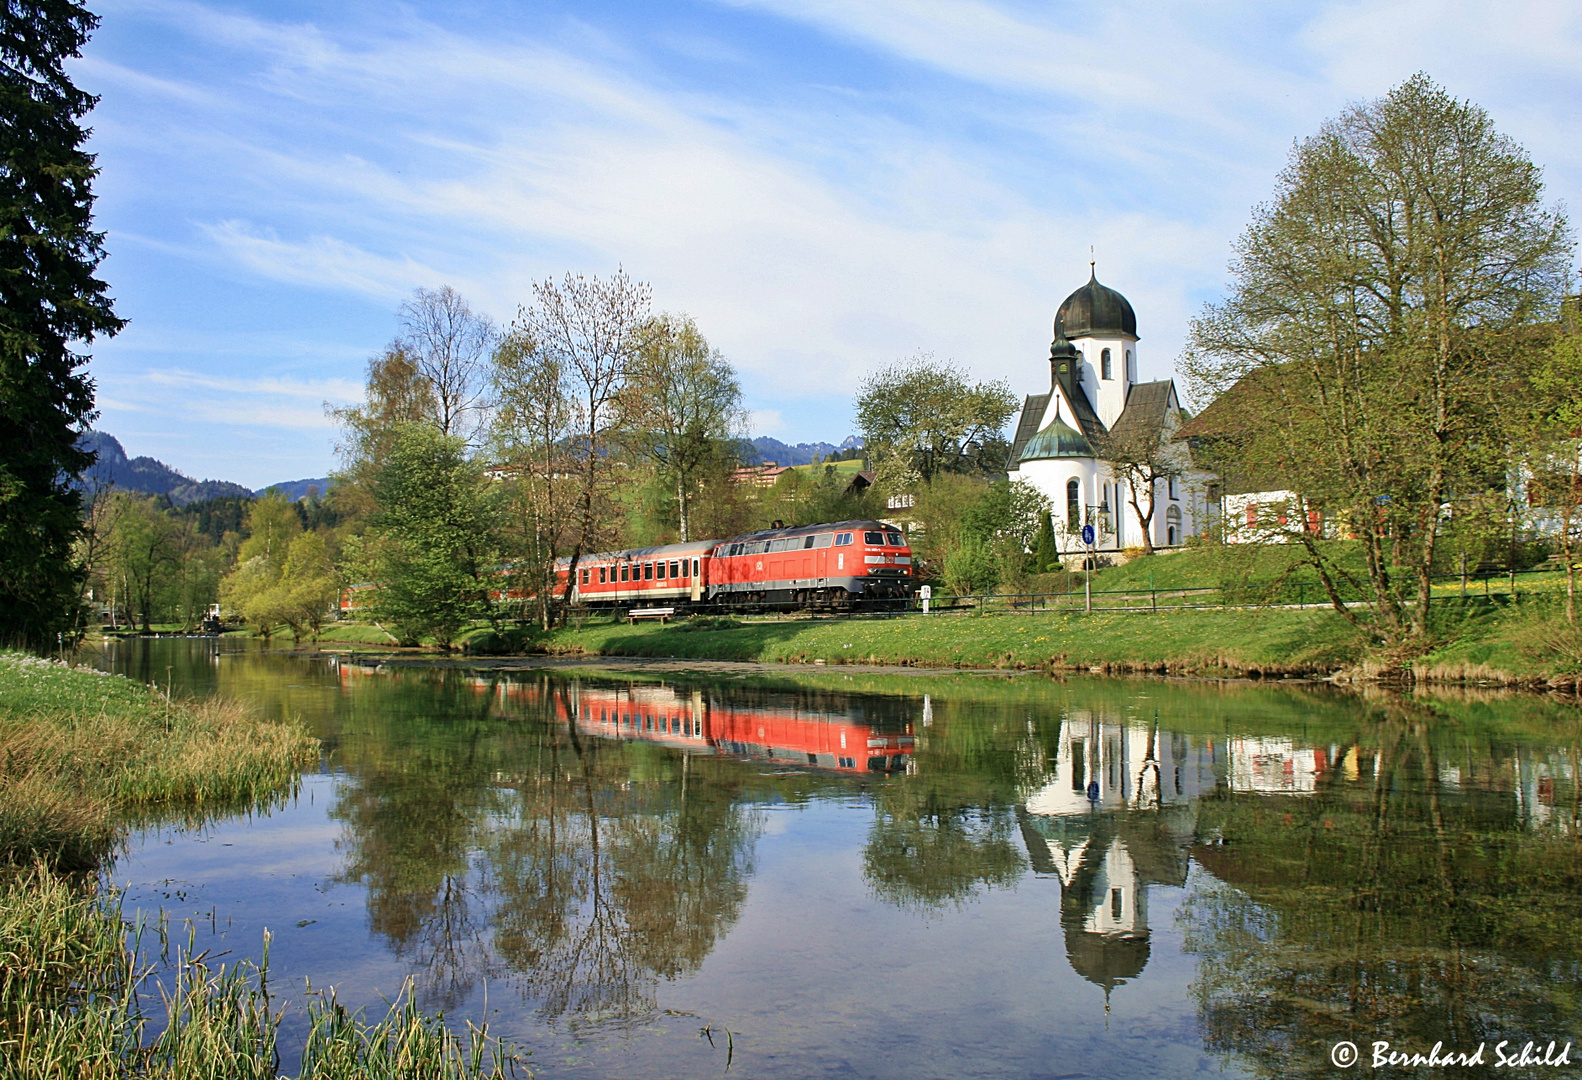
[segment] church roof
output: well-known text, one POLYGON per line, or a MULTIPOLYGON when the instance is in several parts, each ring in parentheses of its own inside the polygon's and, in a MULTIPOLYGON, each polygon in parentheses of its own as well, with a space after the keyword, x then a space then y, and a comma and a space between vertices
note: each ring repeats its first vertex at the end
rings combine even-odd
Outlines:
POLYGON ((1023 409, 1013 439, 1008 461, 1008 468, 1015 469, 1019 462, 1021 453, 1027 442, 1037 434, 1039 425, 1046 410, 1051 393, 1025 396, 1023 409))
POLYGON ((1130 304, 1122 294, 1097 282, 1096 276, 1090 276, 1089 282, 1069 295, 1059 308, 1054 325, 1056 337, 1064 336, 1069 339, 1118 334, 1136 338, 1136 317, 1130 304))
POLYGON ((1029 461, 1071 458, 1092 458, 1096 456, 1093 446, 1085 435, 1065 422, 1058 414, 1054 419, 1025 444, 1018 458, 1018 464, 1029 461))
POLYGON ((1146 383, 1133 384, 1129 390, 1124 409, 1111 429, 1110 437, 1117 442, 1125 443, 1150 437, 1165 424, 1173 394, 1173 381, 1159 380, 1146 383))

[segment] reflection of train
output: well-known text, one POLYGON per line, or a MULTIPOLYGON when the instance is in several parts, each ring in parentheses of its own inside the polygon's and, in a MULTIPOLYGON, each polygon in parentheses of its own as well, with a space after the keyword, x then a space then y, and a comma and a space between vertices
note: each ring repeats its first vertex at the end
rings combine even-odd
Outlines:
MULTIPOLYGON (((574 715, 579 731, 599 737, 646 740, 693 753, 713 753, 767 760, 774 763, 852 773, 912 771, 915 740, 910 722, 899 731, 887 732, 860 717, 805 709, 790 705, 762 703, 738 704, 706 697, 700 690, 684 695, 666 686, 590 686, 577 684, 552 697, 555 716, 563 721, 574 715)), ((493 687, 502 697, 537 698, 541 692, 538 684, 499 682, 493 687)), ((490 685, 479 679, 480 690, 490 685)))
MULTIPOLYGON (((902 599, 911 595, 913 584, 911 550, 901 531, 879 522, 859 520, 754 532, 726 539, 592 553, 578 559, 571 597, 576 605, 603 608, 661 604, 678 608, 729 606, 798 607, 812 605, 842 606, 858 600, 902 599)), ((369 585, 358 585, 344 591, 340 607, 347 612, 360 608, 369 585)), ((565 557, 556 563, 557 592, 565 590, 572 567, 565 557)), ((525 599, 519 590, 503 589, 492 594, 495 600, 525 599)))

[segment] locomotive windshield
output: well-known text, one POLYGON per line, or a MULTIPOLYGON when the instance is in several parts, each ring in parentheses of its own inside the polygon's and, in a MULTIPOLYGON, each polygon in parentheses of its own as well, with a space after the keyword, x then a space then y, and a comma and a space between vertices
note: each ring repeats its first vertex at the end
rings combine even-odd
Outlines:
POLYGON ((875 531, 869 531, 864 533, 864 545, 877 546, 883 544, 883 534, 875 531))
POLYGON ((901 533, 893 531, 886 533, 886 539, 889 546, 898 547, 905 546, 905 541, 901 533))

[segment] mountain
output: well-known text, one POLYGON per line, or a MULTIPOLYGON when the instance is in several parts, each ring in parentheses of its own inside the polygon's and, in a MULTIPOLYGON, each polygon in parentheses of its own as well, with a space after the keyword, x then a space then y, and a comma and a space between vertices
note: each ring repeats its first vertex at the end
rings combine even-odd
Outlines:
POLYGON ((864 443, 860 437, 851 436, 838 446, 824 442, 788 444, 773 438, 765 436, 752 439, 752 445, 763 462, 772 461, 782 466, 811 464, 817 458, 827 457, 832 454, 851 449, 861 449, 864 443))
POLYGON ((174 504, 179 505, 225 496, 250 497, 253 493, 242 485, 216 480, 195 480, 155 459, 147 456, 129 458, 117 439, 105 432, 89 431, 79 441, 79 445, 97 453, 99 460, 83 475, 83 486, 90 489, 110 485, 126 490, 168 496, 174 504))
POLYGON ((276 490, 288 500, 295 501, 308 497, 310 488, 316 488, 318 495, 323 496, 327 493, 331 484, 330 478, 309 478, 298 480, 281 482, 254 492, 255 495, 261 496, 271 489, 276 490))

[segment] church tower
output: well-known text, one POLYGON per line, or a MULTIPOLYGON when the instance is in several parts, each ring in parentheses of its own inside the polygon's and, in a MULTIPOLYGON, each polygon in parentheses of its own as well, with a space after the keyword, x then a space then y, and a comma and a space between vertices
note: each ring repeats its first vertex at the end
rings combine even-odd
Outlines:
POLYGON ((1112 428, 1126 407, 1129 391, 1137 376, 1136 343, 1136 317, 1130 304, 1120 293, 1099 283, 1090 263, 1090 281, 1067 297, 1059 309, 1054 324, 1055 337, 1069 342, 1081 356, 1081 384, 1094 410, 1106 429, 1112 428))

